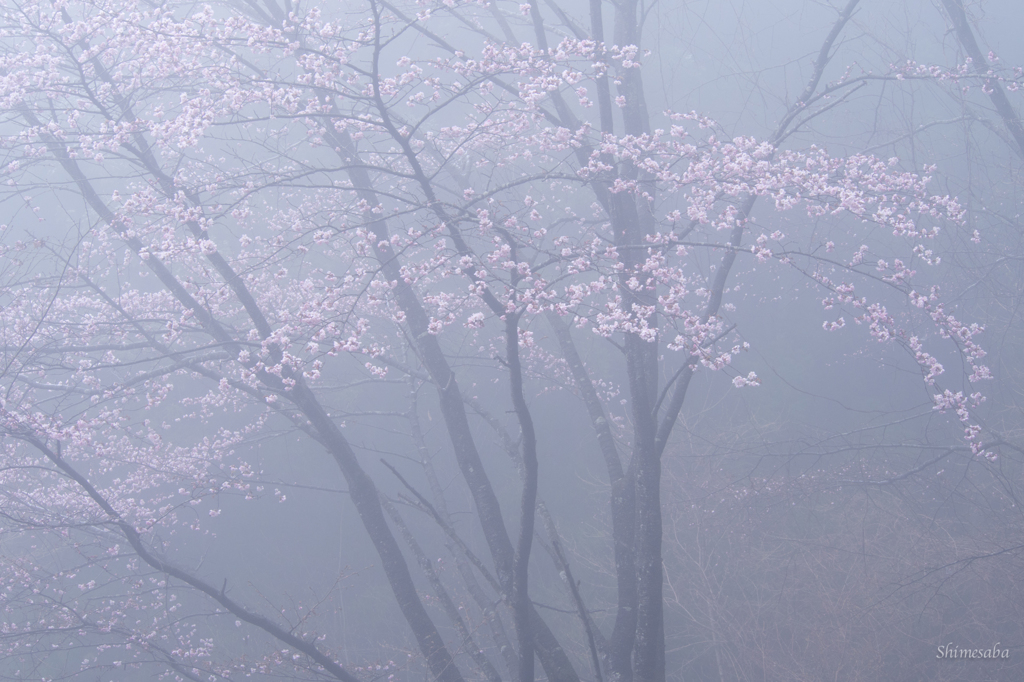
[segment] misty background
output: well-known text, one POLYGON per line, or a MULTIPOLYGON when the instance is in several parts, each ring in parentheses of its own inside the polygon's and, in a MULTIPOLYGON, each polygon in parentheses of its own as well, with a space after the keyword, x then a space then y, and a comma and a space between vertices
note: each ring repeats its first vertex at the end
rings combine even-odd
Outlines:
MULTIPOLYGON (((429 69, 452 45, 473 60, 490 41, 536 43, 529 7, 513 3, 212 3, 204 20, 198 4, 39 3, 3 1, 2 262, 4 430, 0 501, 0 680, 345 679, 303 649, 230 610, 217 593, 318 650, 360 681, 440 678, 403 610, 348 478, 306 409, 261 379, 274 364, 244 365, 238 351, 272 353, 223 271, 201 259, 213 252, 182 225, 194 220, 252 292, 296 364, 279 360, 277 377, 303 374, 374 487, 419 596, 464 679, 518 679, 515 604, 460 460, 439 383, 373 251, 370 223, 383 213, 397 235, 424 234, 393 245, 408 264, 425 264, 414 286, 432 315, 456 309, 436 337, 459 385, 473 439, 514 546, 521 523, 524 432, 512 398, 505 321, 488 311, 480 327, 464 323, 480 303, 448 303, 468 290, 457 258, 394 139, 379 136, 371 98, 333 105, 358 151, 343 159, 330 128, 309 111, 289 114, 282 94, 229 109, 216 97, 235 83, 217 41, 229 45, 246 91, 315 87, 302 80, 305 39, 339 47, 337 81, 352 87, 405 73, 402 55, 429 69), (147 71, 145 49, 160 51, 161 30, 138 33, 138 56, 124 47, 106 12, 129 24, 166 21, 166 35, 203 35, 170 76, 147 71), (354 278, 331 303, 343 343, 358 316, 370 321, 357 349, 303 351, 323 325, 303 316, 348 274, 354 278), (156 122, 179 120, 195 100, 197 140, 152 142, 160 157, 149 167, 125 110, 156 122), (161 259, 227 332, 224 341, 173 296, 142 253, 161 259), (93 204, 60 149, 75 151, 91 188, 119 216, 137 212, 130 233, 93 204), (286 31, 246 40, 217 35, 233 16, 286 31), (372 214, 351 168, 369 167, 384 210, 372 214), (69 461, 122 515, 111 516, 58 461, 69 461), (374 26, 385 26, 384 74, 368 68, 374 26), (135 526, 164 569, 142 560, 119 523, 135 526), (107 91, 88 57, 125 71, 107 91), (173 564, 212 589, 204 590, 165 570, 173 564), (53 78, 65 74, 93 99, 53 78), (66 125, 75 106, 84 112, 77 127, 66 125)), ((992 378, 973 386, 963 338, 946 338, 872 263, 901 254, 890 228, 851 217, 776 210, 768 198, 752 205, 749 230, 725 288, 714 345, 742 347, 722 369, 696 369, 660 461, 663 666, 652 680, 1009 680, 1020 678, 1022 634, 1022 336, 1021 148, 983 77, 965 68, 965 51, 944 0, 859 1, 829 48, 820 86, 849 82, 805 113, 797 101, 844 6, 822 0, 636 2, 644 108, 654 129, 673 125, 663 112, 694 112, 715 122, 698 136, 772 138, 795 111, 779 150, 823 149, 833 158, 873 154, 896 171, 929 176, 928 195, 954 196, 965 212, 928 242, 936 264, 915 264, 917 291, 940 291, 943 308, 977 332, 992 378), (981 427, 974 453, 954 410, 940 411, 907 344, 877 341, 848 313, 845 327, 828 333, 822 288, 806 268, 756 260, 749 248, 760 231, 785 233, 774 251, 834 258, 863 276, 858 291, 887 306, 945 367, 942 387, 985 395, 969 419, 981 427), (936 660, 938 646, 1010 649, 1008 660, 936 660), (912 75, 906 64, 936 66, 941 76, 912 75), (850 261, 863 243, 871 257, 859 271, 850 261)), ((529 597, 573 667, 556 675, 541 657, 536 679, 625 679, 610 654, 619 604, 608 476, 593 420, 553 328, 542 313, 523 317, 524 391, 536 433, 539 503, 529 570, 529 597)), ((484 93, 435 110, 407 137, 423 141, 430 180, 466 226, 477 220, 470 190, 497 197, 492 213, 527 218, 531 192, 549 232, 531 258, 536 270, 561 224, 603 230, 600 202, 563 169, 579 166, 567 150, 478 165, 518 153, 512 133, 444 164, 447 129, 481 114, 484 101, 520 101, 473 71, 442 68, 484 93)), ((604 405, 628 477, 637 428, 623 333, 595 334, 597 311, 570 332, 604 405)), ((964 1, 961 6, 1019 121, 1024 6, 1003 0, 964 1)), ((555 0, 538 5, 550 44, 591 28, 590 4, 555 0)), ((728 234, 710 227, 685 261, 692 290, 713 285, 728 234)), ((656 397, 684 370, 664 335, 654 342, 656 397)), ((616 7, 604 2, 605 43, 617 44, 616 7)), ((613 109, 616 136, 625 136, 632 102, 613 109)), ((480 263, 492 242, 465 228, 480 263)), ((497 291, 517 279, 481 278, 497 291)))

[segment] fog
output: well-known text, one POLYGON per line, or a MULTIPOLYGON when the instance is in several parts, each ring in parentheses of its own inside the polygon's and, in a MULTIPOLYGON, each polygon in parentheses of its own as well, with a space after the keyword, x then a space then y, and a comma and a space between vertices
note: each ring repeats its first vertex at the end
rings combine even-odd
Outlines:
POLYGON ((0 45, 0 680, 340 680, 344 682, 672 682, 744 680, 1019 680, 1024 656, 1022 358, 1024 285, 1020 213, 1024 7, 1004 0, 806 0, 465 2, 461 0, 160 2, 3 0, 0 45))

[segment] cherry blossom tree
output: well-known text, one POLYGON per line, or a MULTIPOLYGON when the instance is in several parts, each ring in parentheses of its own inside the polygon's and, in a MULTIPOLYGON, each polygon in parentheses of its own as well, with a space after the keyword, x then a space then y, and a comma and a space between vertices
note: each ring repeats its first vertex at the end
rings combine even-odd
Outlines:
POLYGON ((824 330, 895 348, 917 369, 937 411, 963 432, 961 446, 981 461, 995 456, 973 411, 985 398, 975 384, 988 377, 977 326, 946 306, 930 272, 940 261, 934 238, 964 218, 958 200, 930 187, 930 176, 866 154, 835 157, 819 146, 788 146, 791 136, 870 79, 848 75, 826 82, 831 52, 859 2, 838 9, 801 92, 766 139, 731 135, 698 112, 654 112, 644 90, 640 3, 592 4, 574 20, 568 6, 523 4, 518 16, 493 3, 367 3, 356 10, 276 2, 210 5, 97 0, 83 3, 5 2, 0 90, 7 218, 3 240, 2 347, 4 661, 17 675, 55 679, 148 668, 193 680, 267 675, 354 681, 405 674, 406 661, 343 666, 336 647, 319 629, 311 606, 286 610, 175 556, 226 510, 233 515, 272 497, 248 454, 252 443, 283 429, 336 464, 423 665, 438 680, 536 678, 535 657, 550 681, 574 682, 582 676, 653 682, 665 679, 661 465, 696 373, 725 372, 739 391, 761 383, 739 326, 730 318, 743 272, 782 272, 814 287, 791 302, 821 311, 824 330), (554 521, 538 523, 539 485, 551 454, 536 425, 536 395, 560 386, 580 397, 607 474, 615 616, 599 623, 577 588, 554 521), (531 556, 542 525, 586 637, 579 652, 536 610, 531 590, 531 556), (442 414, 445 443, 470 497, 485 554, 451 518, 420 421, 432 405, 442 414), (358 433, 379 427, 406 432, 417 471, 371 469, 358 433), (464 608, 401 513, 422 512, 451 550, 471 609, 464 608), (505 450, 520 475, 520 504, 512 524, 501 504, 494 450, 505 450), (473 395, 478 375, 498 380, 502 397, 473 395), (453 21, 467 27, 459 45, 445 37, 453 21), (258 652, 244 651, 235 635, 256 637, 258 652))

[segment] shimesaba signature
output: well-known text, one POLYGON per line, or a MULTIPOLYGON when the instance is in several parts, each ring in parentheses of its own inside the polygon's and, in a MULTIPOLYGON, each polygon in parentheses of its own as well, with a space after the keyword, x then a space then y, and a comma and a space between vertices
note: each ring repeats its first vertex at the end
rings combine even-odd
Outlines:
POLYGON ((936 658, 943 659, 1009 659, 1009 649, 999 649, 1001 643, 997 642, 993 647, 985 649, 974 649, 960 648, 955 646, 951 643, 937 647, 938 651, 936 658))

